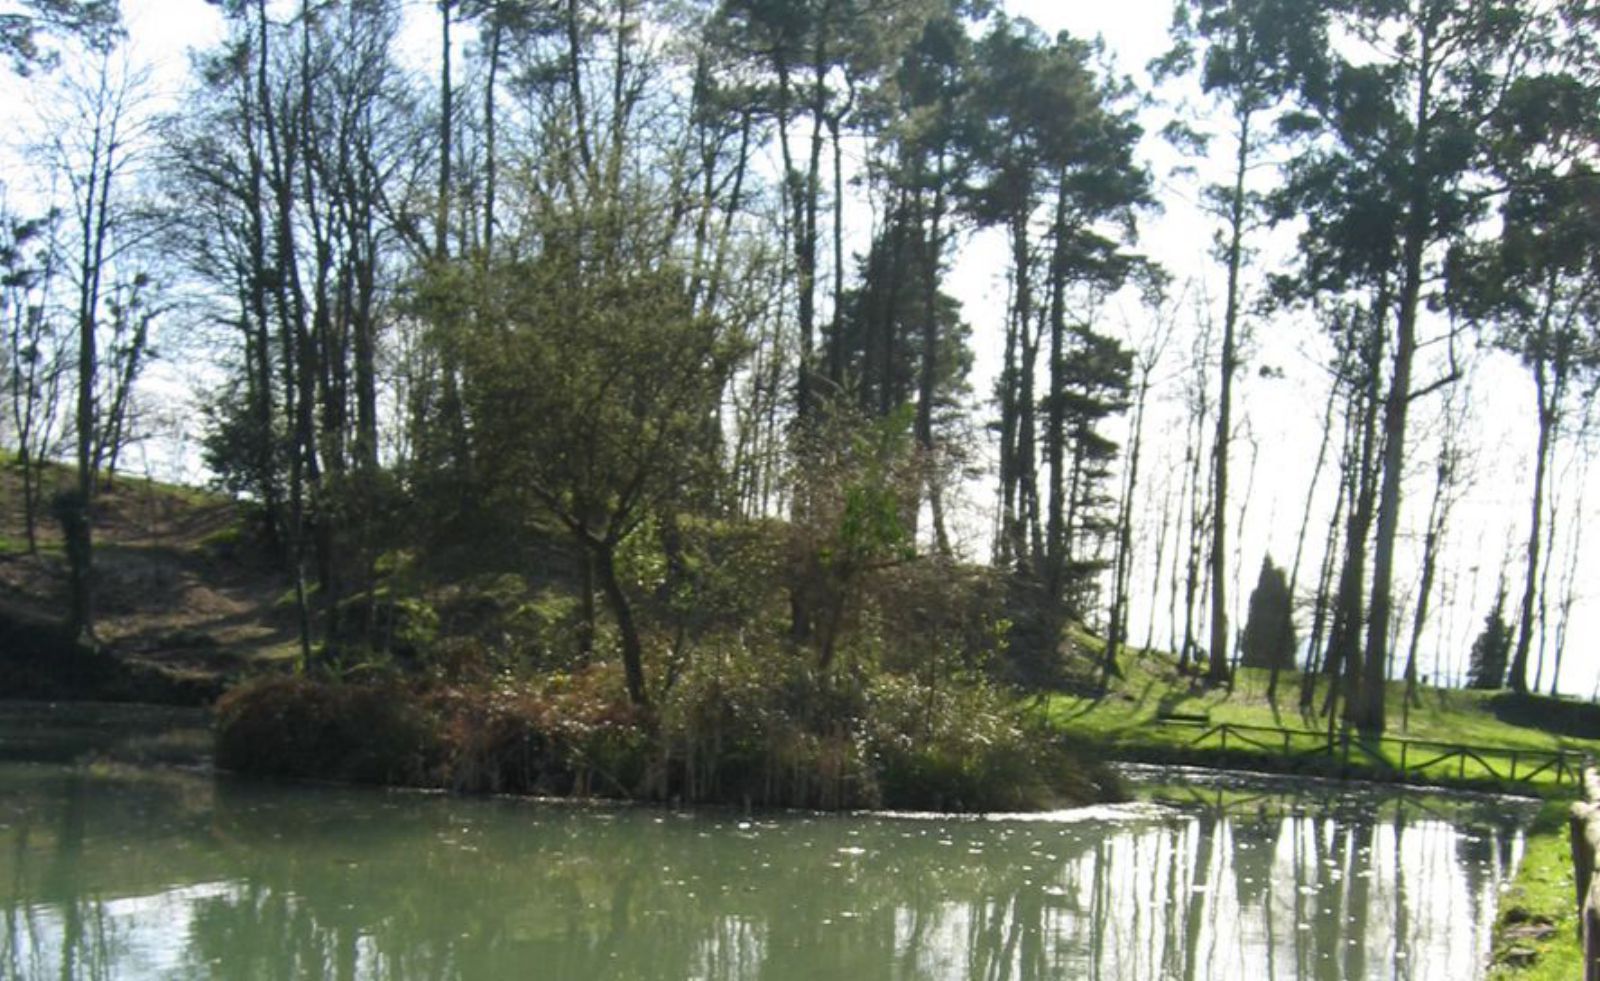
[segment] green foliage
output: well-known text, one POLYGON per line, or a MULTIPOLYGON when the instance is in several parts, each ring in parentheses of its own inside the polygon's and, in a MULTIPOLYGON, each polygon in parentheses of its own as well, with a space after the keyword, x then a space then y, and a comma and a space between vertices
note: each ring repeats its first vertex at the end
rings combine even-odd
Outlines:
POLYGON ((515 573, 483 574, 449 584, 430 593, 439 618, 439 639, 425 665, 448 679, 462 680, 500 674, 570 670, 578 656, 581 610, 579 599, 567 590, 536 584, 515 573))
POLYGON ((660 214, 631 195, 649 192, 642 187, 619 190, 617 198, 579 207, 546 202, 530 219, 542 234, 542 248, 530 257, 436 267, 418 283, 417 309, 434 326, 430 338, 460 370, 460 396, 472 429, 460 437, 486 501, 511 529, 524 530, 544 521, 565 532, 579 564, 592 573, 616 624, 631 697, 641 705, 648 699, 642 641, 633 609, 638 587, 659 585, 665 571, 651 551, 623 548, 652 521, 672 512, 689 491, 714 485, 720 469, 716 419, 722 391, 745 349, 740 328, 698 309, 687 278, 661 235, 660 214))
MULTIPOLYGON (((582 253, 573 242, 571 251, 553 246, 531 259, 481 268, 476 264, 433 275, 421 285, 424 311, 467 305, 467 325, 438 339, 454 347, 463 369, 463 398, 474 423, 471 446, 474 462, 495 502, 519 519, 540 510, 583 536, 620 542, 652 511, 682 489, 715 473, 707 420, 741 348, 738 336, 717 320, 697 314, 680 273, 671 266, 621 265, 582 253)), ((576 221, 585 216, 573 215, 551 221, 576 221)))
POLYGON ((1476 689, 1498 689, 1503 686, 1512 643, 1512 632, 1504 617, 1503 609, 1505 596, 1503 592, 1497 596, 1495 607, 1485 619, 1484 627, 1474 642, 1471 650, 1468 672, 1468 687, 1476 689))
POLYGON ((218 706, 218 758, 228 768, 273 775, 406 783, 477 792, 543 793, 824 808, 887 806, 968 810, 1019 809, 1103 799, 1117 790, 1107 772, 1035 727, 1007 693, 968 665, 983 661, 979 654, 947 652, 940 669, 912 675, 875 668, 872 657, 854 651, 850 670, 820 671, 806 658, 797 658, 775 630, 750 629, 707 635, 646 712, 631 703, 620 666, 610 659, 576 670, 519 675, 459 671, 419 677, 412 682, 356 683, 294 678, 257 682, 234 690, 218 706))
POLYGON ((639 599, 638 610, 642 624, 669 648, 667 671, 677 671, 685 659, 703 656, 702 643, 717 645, 722 637, 771 623, 782 606, 782 590, 788 570, 789 529, 782 522, 737 520, 697 515, 691 512, 672 512, 663 520, 650 523, 626 542, 618 561, 627 573, 637 552, 648 551, 658 557, 649 564, 655 575, 649 583, 636 576, 629 577, 639 599))
POLYGON ((865 415, 883 415, 910 403, 918 390, 920 368, 931 355, 937 374, 933 380, 934 398, 943 406, 955 405, 964 393, 973 358, 969 345, 970 326, 962 320, 959 302, 936 288, 932 300, 937 326, 932 332, 935 349, 927 352, 927 288, 920 278, 924 270, 939 262, 922 226, 903 210, 891 215, 891 224, 876 236, 866 257, 861 260, 861 285, 841 298, 842 316, 829 327, 830 370, 840 375, 838 382, 854 393, 857 404, 865 415))
POLYGON ((201 400, 201 411, 205 426, 200 444, 202 460, 216 487, 235 497, 259 501, 276 500, 281 493, 280 485, 285 441, 285 433, 262 422, 238 379, 232 378, 201 400))
POLYGON ((231 690, 216 704, 217 764, 225 769, 279 777, 311 777, 372 783, 415 784, 423 781, 440 749, 437 732, 412 691, 399 685, 342 685, 301 678, 267 678, 231 690))
POLYGON ((440 689, 430 699, 430 706, 438 715, 445 752, 437 781, 458 791, 591 795, 615 797, 635 796, 644 786, 650 739, 643 719, 629 703, 620 673, 611 665, 568 674, 551 674, 531 683, 498 682, 440 689))
POLYGON ((1257 583, 1250 597, 1248 615, 1242 642, 1242 664, 1247 667, 1293 669, 1298 644, 1293 619, 1293 604, 1284 572, 1266 556, 1263 560, 1257 583))
POLYGON ((871 806, 879 801, 861 752, 859 738, 863 705, 859 681, 856 677, 829 678, 799 659, 785 655, 773 637, 756 648, 727 638, 708 646, 685 670, 662 705, 662 736, 673 764, 672 782, 689 799, 716 799, 770 806, 781 805, 833 808, 871 806))
POLYGON ((1024 716, 999 689, 976 675, 937 689, 900 676, 884 675, 876 680, 871 690, 873 724, 869 739, 884 799, 891 806, 938 810, 1000 811, 1033 809, 1063 802, 1116 799, 1121 791, 1107 770, 1085 765, 1082 758, 1064 750, 1048 729, 1025 723, 1024 716))
POLYGON ((1582 944, 1573 939, 1579 927, 1568 816, 1572 801, 1565 796, 1546 801, 1527 834, 1524 851, 1515 878, 1502 893, 1495 927, 1489 976, 1492 981, 1555 981, 1583 976, 1582 944))
POLYGON ((802 503, 792 524, 791 592, 806 619, 795 624, 798 637, 816 636, 822 667, 830 664, 861 584, 873 575, 913 559, 916 553, 907 514, 908 502, 915 502, 921 476, 909 431, 913 407, 904 406, 881 419, 866 419, 847 405, 829 405, 797 441, 796 495, 802 503))

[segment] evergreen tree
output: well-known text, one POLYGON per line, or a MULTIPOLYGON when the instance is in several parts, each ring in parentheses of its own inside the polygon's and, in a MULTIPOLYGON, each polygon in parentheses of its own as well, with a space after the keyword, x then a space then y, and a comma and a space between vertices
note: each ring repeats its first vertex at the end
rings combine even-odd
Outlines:
POLYGON ((1298 640, 1293 620, 1292 601, 1284 571, 1273 563, 1270 555, 1264 557, 1256 585, 1249 599, 1248 617, 1242 640, 1242 664, 1247 667, 1270 668, 1274 670, 1293 669, 1298 640))
POLYGON ((1412 405, 1455 379, 1451 372, 1436 380, 1422 375, 1417 352, 1433 339, 1423 332, 1422 315, 1436 302, 1441 262, 1448 247, 1463 240, 1485 209, 1474 179, 1483 163, 1481 133, 1532 53, 1528 41, 1535 22, 1531 5, 1517 0, 1474 0, 1465 3, 1359 4, 1338 7, 1332 28, 1386 52, 1378 61, 1337 59, 1329 72, 1310 76, 1301 84, 1305 115, 1289 117, 1283 124, 1316 137, 1287 170, 1287 193, 1277 197, 1277 216, 1304 218, 1297 275, 1301 288, 1330 295, 1375 285, 1374 311, 1386 336, 1377 487, 1361 664, 1349 663, 1345 720, 1367 731, 1382 731, 1385 721, 1384 685, 1394 604, 1393 593, 1412 405))
POLYGON ((1512 632, 1503 615, 1505 593, 1503 588, 1497 596, 1493 610, 1485 619, 1484 627, 1471 649, 1467 687, 1475 689, 1493 690, 1503 687, 1507 665, 1512 643, 1512 632))

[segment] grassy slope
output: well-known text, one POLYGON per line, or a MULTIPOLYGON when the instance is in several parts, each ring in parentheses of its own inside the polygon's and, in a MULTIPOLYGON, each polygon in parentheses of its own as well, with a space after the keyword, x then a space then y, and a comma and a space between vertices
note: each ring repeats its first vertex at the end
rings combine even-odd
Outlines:
MULTIPOLYGON (((1105 696, 1051 695, 1043 708, 1059 730, 1106 746, 1108 751, 1144 755, 1188 752, 1202 729, 1158 724, 1159 715, 1176 713, 1207 716, 1211 722, 1326 732, 1327 720, 1315 711, 1303 716, 1298 707, 1299 674, 1282 674, 1276 701, 1267 699, 1268 672, 1241 668, 1233 691, 1195 686, 1188 677, 1179 675, 1170 656, 1149 652, 1124 658, 1124 675, 1105 696)), ((1540 718, 1538 701, 1520 707, 1497 693, 1420 688, 1420 702, 1404 713, 1403 683, 1395 682, 1388 685, 1388 737, 1523 750, 1574 750, 1600 754, 1600 730, 1587 739, 1522 723, 1540 718)), ((1263 766, 1271 768, 1278 754, 1258 753, 1230 742, 1241 763, 1256 755, 1263 766)), ((1429 771, 1437 780, 1448 781, 1459 772, 1454 761, 1429 771)), ((1291 749, 1304 750, 1322 741, 1318 737, 1292 739, 1291 749)), ((1398 745, 1388 742, 1380 750, 1390 760, 1398 760, 1398 745)), ((1469 761, 1465 772, 1468 779, 1487 775, 1469 761)), ((1319 685, 1317 703, 1320 707, 1322 689, 1319 685)), ((1215 748, 1214 737, 1204 745, 1215 748)))
MULTIPOLYGON (((96 636, 116 656, 181 676, 232 677, 294 655, 292 623, 273 603, 285 588, 284 579, 242 539, 239 508, 227 499, 195 488, 169 485, 121 474, 96 498, 96 636)), ((40 623, 58 621, 66 607, 66 570, 59 532, 47 509, 51 492, 72 482, 70 468, 49 466, 35 554, 27 551, 20 475, 10 454, 0 454, 0 614, 13 620, 40 623)))

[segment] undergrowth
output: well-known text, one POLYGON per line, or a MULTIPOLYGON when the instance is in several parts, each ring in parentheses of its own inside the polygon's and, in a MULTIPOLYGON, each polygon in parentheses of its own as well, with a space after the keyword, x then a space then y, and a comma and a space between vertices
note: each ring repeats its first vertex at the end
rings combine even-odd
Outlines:
POLYGON ((230 691, 217 705, 218 764, 234 771, 273 776, 435 787, 467 792, 589 796, 676 802, 829 809, 889 808, 976 811, 1028 809, 1114 798, 1120 794, 1113 774, 1029 724, 1006 692, 975 676, 934 685, 886 672, 815 675, 795 660, 732 650, 701 660, 646 710, 629 704, 619 669, 608 662, 572 672, 465 679, 404 677, 358 682, 279 677, 257 680, 230 691))

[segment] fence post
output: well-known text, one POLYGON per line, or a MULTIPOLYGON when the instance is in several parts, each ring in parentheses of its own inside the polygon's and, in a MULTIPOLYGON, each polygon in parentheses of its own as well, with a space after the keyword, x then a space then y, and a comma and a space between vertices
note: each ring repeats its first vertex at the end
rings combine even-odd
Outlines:
MULTIPOLYGON (((1574 802, 1569 811, 1569 836, 1574 875, 1575 901, 1581 911, 1586 901, 1593 872, 1595 855, 1587 833, 1587 826, 1594 807, 1586 802, 1574 802)), ((1585 926, 1581 918, 1577 926, 1579 938, 1583 938, 1585 926)))
MULTIPOLYGON (((1600 981, 1600 877, 1595 874, 1596 855, 1600 850, 1600 776, 1591 763, 1585 763, 1581 778, 1583 800, 1572 805, 1569 814, 1569 833, 1574 875, 1575 899, 1579 907, 1577 930, 1583 953, 1584 981, 1600 981)), ((1566 761, 1563 753, 1558 759, 1558 769, 1566 761)))

